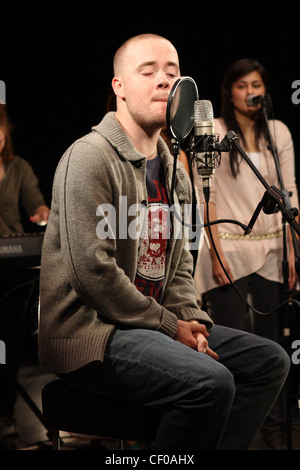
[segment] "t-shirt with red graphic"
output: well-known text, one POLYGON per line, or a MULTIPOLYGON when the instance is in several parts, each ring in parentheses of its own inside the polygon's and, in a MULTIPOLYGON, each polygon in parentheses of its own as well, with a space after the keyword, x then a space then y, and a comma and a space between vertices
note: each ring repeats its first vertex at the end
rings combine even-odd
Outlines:
POLYGON ((164 280, 166 249, 168 240, 170 235, 169 207, 164 180, 164 171, 160 155, 147 162, 146 182, 148 195, 148 205, 147 220, 143 231, 141 234, 139 248, 137 270, 135 282, 136 286, 144 295, 154 297, 159 303, 161 300, 164 280))

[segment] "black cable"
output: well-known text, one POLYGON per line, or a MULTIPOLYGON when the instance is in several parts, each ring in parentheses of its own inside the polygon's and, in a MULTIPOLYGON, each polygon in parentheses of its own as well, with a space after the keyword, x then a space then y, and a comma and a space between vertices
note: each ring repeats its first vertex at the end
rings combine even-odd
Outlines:
POLYGON ((256 313, 261 315, 266 316, 274 312, 279 309, 287 303, 294 303, 300 307, 300 302, 295 299, 291 298, 286 300, 275 307, 275 308, 268 312, 262 312, 256 309, 250 305, 236 286, 230 277, 223 264, 216 247, 213 237, 212 233, 211 228, 212 223, 210 223, 209 216, 209 191, 205 191, 210 188, 204 188, 204 193, 206 202, 206 211, 207 221, 206 225, 209 232, 212 245, 218 260, 224 272, 230 283, 236 292, 245 303, 248 307, 256 313))
POLYGON ((0 299, 0 303, 4 301, 5 299, 18 290, 23 288, 24 287, 29 286, 33 286, 39 279, 39 277, 36 277, 30 280, 13 287, 6 292, 0 299))

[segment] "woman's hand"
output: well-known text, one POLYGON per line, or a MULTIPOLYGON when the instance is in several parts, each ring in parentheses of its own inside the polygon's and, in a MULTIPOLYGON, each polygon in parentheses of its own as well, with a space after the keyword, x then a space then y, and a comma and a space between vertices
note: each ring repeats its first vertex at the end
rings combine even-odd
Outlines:
MULTIPOLYGON (((219 261, 215 255, 212 260, 212 265, 213 275, 215 282, 221 286, 224 286, 230 284, 230 282, 223 269, 219 261)), ((233 276, 229 265, 224 255, 220 255, 220 258, 224 267, 232 281, 233 281, 233 276)))

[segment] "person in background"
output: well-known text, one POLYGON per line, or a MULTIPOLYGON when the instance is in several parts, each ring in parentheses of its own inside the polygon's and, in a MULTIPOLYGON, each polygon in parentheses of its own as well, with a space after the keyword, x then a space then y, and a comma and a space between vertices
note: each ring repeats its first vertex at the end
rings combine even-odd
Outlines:
POLYGON ((29 163, 24 159, 14 154, 11 136, 11 125, 5 107, 2 103, 0 106, 0 236, 7 235, 11 235, 24 232, 21 220, 19 205, 22 204, 29 216, 31 222, 38 224, 43 224, 47 223, 50 211, 46 204, 38 185, 38 180, 29 163))
MULTIPOLYGON (((250 301, 252 306, 262 312, 269 312, 283 301, 283 278, 282 274, 283 248, 282 212, 267 214, 261 211, 250 235, 245 236, 238 225, 226 223, 211 226, 213 239, 220 258, 229 276, 244 297, 250 301)), ((268 148, 268 139, 267 128, 262 111, 262 105, 249 106, 248 99, 250 95, 263 95, 269 92, 269 81, 267 71, 258 61, 246 58, 234 62, 224 75, 222 83, 221 117, 215 120, 215 133, 220 135, 220 141, 230 129, 238 135, 240 144, 269 185, 274 185, 280 190, 279 180, 273 155, 268 148)), ((220 264, 212 244, 204 244, 199 256, 195 272, 195 281, 198 293, 214 322, 225 326, 249 331, 276 341, 280 341, 280 311, 267 315, 261 315, 250 310, 234 289, 220 264)), ((221 165, 217 167, 211 185, 209 208, 210 220, 234 219, 247 225, 264 194, 265 188, 247 163, 233 146, 229 154, 223 153, 221 165)), ((291 206, 298 208, 298 196, 295 178, 293 141, 287 126, 278 120, 269 120, 269 126, 272 137, 277 146, 280 169, 285 188, 291 192, 291 206)), ((272 448, 285 448, 285 428, 283 420, 284 410, 277 404, 276 410, 267 419, 262 429, 265 441, 272 448)), ((289 290, 293 289, 296 283, 295 258, 290 228, 287 229, 288 235, 289 290)))
MULTIPOLYGON (((7 263, 4 268, 0 263, 0 339, 6 343, 6 366, 0 366, 0 436, 5 437, 17 432, 13 418, 15 402, 17 398, 15 380, 17 376, 21 349, 25 338, 31 329, 36 329, 37 320, 28 318, 28 313, 25 308, 31 298, 33 286, 38 284, 38 276, 35 270, 14 269, 12 260, 11 268, 7 263)), ((20 205, 22 205, 27 213, 31 222, 42 226, 47 223, 50 211, 39 188, 38 180, 30 164, 24 159, 14 154, 11 133, 11 124, 5 105, 0 104, 0 237, 4 237, 24 234, 24 228, 21 220, 20 205)))

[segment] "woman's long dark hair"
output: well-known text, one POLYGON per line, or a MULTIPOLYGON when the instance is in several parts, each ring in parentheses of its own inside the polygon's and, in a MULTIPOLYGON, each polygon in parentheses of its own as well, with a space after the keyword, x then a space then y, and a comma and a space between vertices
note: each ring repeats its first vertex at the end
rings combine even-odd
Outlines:
MULTIPOLYGON (((222 99, 221 104, 221 116, 223 119, 227 129, 233 131, 238 135, 246 150, 246 142, 243 133, 239 126, 235 116, 233 104, 231 100, 231 92, 233 83, 242 77, 256 70, 260 75, 266 89, 266 93, 269 93, 269 79, 268 74, 264 66, 254 59, 246 58, 234 62, 226 72, 223 78, 221 88, 222 99)), ((263 135, 267 139, 266 128, 261 110, 259 109, 256 114, 255 119, 255 142, 258 145, 260 139, 263 135)), ((238 154, 235 148, 230 149, 230 165, 233 177, 236 177, 239 171, 239 161, 238 154)))
POLYGON ((13 148, 11 136, 11 124, 7 113, 4 104, 0 104, 0 127, 5 133, 5 143, 1 155, 4 162, 5 163, 12 159, 14 155, 13 150, 13 148))

